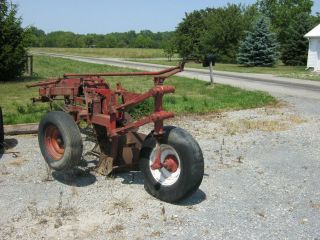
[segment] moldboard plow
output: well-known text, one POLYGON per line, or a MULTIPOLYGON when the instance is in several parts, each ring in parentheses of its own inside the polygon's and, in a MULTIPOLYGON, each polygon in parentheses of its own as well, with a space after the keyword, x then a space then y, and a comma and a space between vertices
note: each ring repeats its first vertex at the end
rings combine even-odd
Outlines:
POLYGON ((50 102, 61 99, 64 103, 61 111, 53 111, 46 114, 42 119, 39 125, 38 134, 39 145, 43 156, 49 166, 54 170, 61 171, 76 167, 80 162, 83 150, 83 144, 78 124, 84 121, 93 129, 97 143, 95 151, 99 153, 99 161, 96 167, 97 172, 104 175, 110 174, 113 169, 138 165, 143 174, 145 188, 150 194, 163 201, 172 202, 179 201, 197 190, 201 183, 204 171, 204 163, 201 149, 198 144, 190 134, 181 128, 170 126, 164 126, 164 120, 174 117, 174 113, 165 111, 162 104, 164 94, 174 93, 176 87, 164 85, 165 79, 184 70, 184 62, 178 66, 169 68, 156 72, 134 72, 71 74, 65 74, 63 78, 53 79, 26 86, 30 87, 39 87, 39 97, 32 101, 37 102, 50 102), (115 89, 111 89, 103 77, 147 76, 153 76, 154 86, 149 91, 142 93, 128 92, 119 82, 115 89), (154 98, 154 112, 150 115, 133 120, 127 111, 150 98, 154 98), (154 123, 154 130, 147 135, 139 133, 137 128, 149 123, 154 123))

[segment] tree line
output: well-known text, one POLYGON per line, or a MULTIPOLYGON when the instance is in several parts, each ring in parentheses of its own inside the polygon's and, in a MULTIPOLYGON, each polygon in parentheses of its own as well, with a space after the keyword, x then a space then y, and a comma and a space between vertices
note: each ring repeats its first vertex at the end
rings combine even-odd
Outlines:
POLYGON ((173 32, 160 32, 154 33, 148 30, 144 30, 139 32, 131 31, 120 33, 98 34, 76 34, 72 32, 58 31, 51 32, 47 34, 42 30, 33 26, 28 29, 29 35, 29 46, 34 47, 47 47, 70 48, 86 48, 90 47, 107 48, 163 48, 165 41, 173 35, 173 32))
POLYGON ((304 65, 306 61, 307 57, 308 40, 302 36, 315 26, 320 23, 320 13, 312 14, 313 0, 258 0, 255 4, 250 5, 234 4, 228 4, 227 6, 215 8, 208 8, 187 13, 181 22, 177 26, 175 31, 153 33, 152 31, 144 30, 139 32, 131 31, 120 33, 98 34, 76 34, 72 32, 57 31, 46 34, 43 30, 31 26, 28 30, 29 34, 29 46, 36 47, 76 47, 81 48, 88 47, 111 48, 163 48, 170 59, 176 52, 182 57, 196 58, 195 59, 201 60, 205 54, 213 54, 218 62, 227 63, 236 63, 239 58, 239 50, 243 41, 245 40, 250 31, 254 29, 262 15, 264 17, 268 28, 272 34, 275 34, 275 44, 278 48, 273 48, 275 52, 273 54, 275 61, 279 59, 286 65, 304 65))
MULTIPOLYGON (((218 62, 229 63, 236 63, 239 58, 239 50, 241 45, 248 35, 254 36, 251 31, 260 31, 257 29, 262 27, 267 31, 265 36, 275 34, 275 42, 261 45, 266 45, 271 44, 273 51, 272 55, 280 60, 287 65, 304 65, 307 58, 308 40, 303 36, 320 22, 320 13, 312 14, 313 0, 258 0, 255 4, 246 6, 233 4, 218 8, 209 8, 202 10, 197 10, 186 14, 183 20, 177 27, 172 41, 175 45, 176 51, 182 56, 200 59, 207 54, 214 54, 218 62), (261 18, 265 18, 262 21, 267 23, 261 24, 261 18)), ((246 51, 253 51, 249 46, 246 51)), ((270 39, 269 37, 263 39, 270 39)))
POLYGON ((6 0, 0 0, 0 80, 11 79, 22 75, 27 53, 27 47, 76 47, 81 48, 90 47, 113 48, 163 48, 169 59, 177 52, 181 57, 187 57, 202 61, 205 55, 214 55, 217 61, 223 63, 238 63, 248 66, 272 66, 280 60, 287 65, 305 65, 307 57, 308 41, 303 36, 320 22, 320 13, 312 14, 313 0, 259 0, 254 4, 250 5, 232 4, 222 7, 197 10, 186 14, 174 31, 154 33, 148 30, 138 32, 132 31, 121 33, 97 34, 78 34, 71 32, 58 31, 47 33, 33 26, 25 29, 21 27, 22 19, 17 16, 17 6, 6 0))

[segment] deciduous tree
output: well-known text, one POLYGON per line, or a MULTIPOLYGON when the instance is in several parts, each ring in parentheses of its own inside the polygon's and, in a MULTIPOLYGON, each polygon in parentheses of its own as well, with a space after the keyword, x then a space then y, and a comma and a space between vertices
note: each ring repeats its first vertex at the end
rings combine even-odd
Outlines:
POLYGON ((263 14, 269 18, 271 22, 272 28, 277 34, 277 38, 280 45, 280 50, 281 54, 280 58, 285 64, 302 63, 301 59, 305 59, 305 50, 300 50, 305 48, 305 41, 302 40, 304 34, 308 32, 312 27, 311 25, 307 28, 306 23, 310 24, 311 20, 315 18, 311 14, 313 4, 313 0, 258 0, 258 5, 261 12, 263 14), (294 53, 290 54, 290 50, 295 44, 299 46, 299 50, 294 53), (296 36, 291 36, 292 33, 296 36), (305 18, 301 18, 302 15, 305 18), (299 26, 300 23, 303 26, 299 26), (294 54, 299 54, 295 56, 294 54))
POLYGON ((176 43, 178 52, 180 56, 186 58, 186 57, 193 58, 201 58, 203 54, 203 48, 201 45, 200 39, 205 29, 205 22, 204 17, 205 11, 195 11, 188 14, 186 12, 184 20, 177 26, 176 32, 176 43))
POLYGON ((310 25, 309 16, 304 13, 300 13, 296 20, 292 22, 287 30, 288 39, 283 43, 281 57, 282 60, 285 65, 305 65, 307 61, 308 44, 308 40, 304 36, 310 29, 311 23, 310 25))

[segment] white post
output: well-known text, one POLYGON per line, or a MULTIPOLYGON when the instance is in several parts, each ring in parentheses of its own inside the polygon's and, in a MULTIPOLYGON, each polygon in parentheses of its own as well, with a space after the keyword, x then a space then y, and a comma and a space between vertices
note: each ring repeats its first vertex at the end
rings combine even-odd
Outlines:
POLYGON ((210 84, 213 85, 214 83, 213 72, 213 68, 212 61, 210 61, 209 70, 210 68, 210 84))

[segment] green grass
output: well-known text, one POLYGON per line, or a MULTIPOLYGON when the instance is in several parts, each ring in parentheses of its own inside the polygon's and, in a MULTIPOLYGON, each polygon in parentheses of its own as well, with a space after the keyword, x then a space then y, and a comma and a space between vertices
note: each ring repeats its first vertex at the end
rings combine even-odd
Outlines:
MULTIPOLYGON (((165 58, 166 56, 162 49, 149 49, 127 48, 31 48, 29 52, 36 52, 57 53, 61 54, 74 55, 96 57, 105 57, 128 58, 165 58)), ((312 80, 320 80, 320 74, 307 70, 306 71, 304 66, 287 66, 280 64, 274 67, 245 67, 240 65, 234 64, 225 64, 217 63, 214 69, 218 71, 225 71, 245 73, 274 74, 273 75, 284 77, 301 79, 312 80)), ((142 62, 159 64, 168 65, 177 65, 177 61, 157 60, 136 60, 134 61, 142 62)), ((196 68, 203 68, 201 64, 193 63, 188 63, 185 67, 196 68)))
POLYGON ((61 54, 74 55, 94 57, 105 57, 126 58, 155 58, 166 57, 162 49, 152 49, 130 48, 31 48, 29 52, 37 52, 56 53, 61 54))
MULTIPOLYGON (((61 76, 65 73, 76 72, 76 73, 87 72, 129 71, 131 70, 116 67, 80 62, 71 60, 41 56, 34 56, 34 70, 37 77, 29 78, 25 78, 19 81, 3 83, 0 83, 0 105, 3 107, 5 124, 11 124, 37 122, 49 109, 48 104, 40 103, 32 104, 30 99, 38 95, 38 88, 26 88, 25 85, 52 77, 57 77, 61 76)), ((267 93, 256 91, 248 91, 225 85, 218 84, 213 87, 202 81, 179 77, 172 77, 166 80, 165 84, 176 86, 176 93, 164 96, 164 106, 166 110, 174 111, 179 114, 192 113, 204 114, 205 113, 229 110, 252 108, 259 107, 276 103, 275 99, 267 93)), ((149 90, 154 85, 151 77, 111 77, 107 79, 112 88, 119 81, 126 89, 137 92, 141 92, 149 90)), ((134 115, 138 115, 142 113, 147 113, 153 106, 152 100, 142 105, 133 111, 134 115)), ((53 108, 57 109, 57 105, 53 108)))
MULTIPOLYGON (((240 65, 234 64, 226 64, 218 63, 214 66, 214 70, 221 71, 237 72, 244 73, 272 74, 278 76, 292 78, 311 80, 320 80, 320 73, 315 73, 309 70, 305 70, 305 66, 287 66, 280 64, 274 67, 245 67, 240 65)), ((179 61, 171 61, 171 62, 164 60, 138 60, 138 62, 142 62, 158 64, 167 65, 177 65, 179 61)), ((186 67, 203 69, 202 64, 189 62, 191 63, 186 63, 186 67)))

